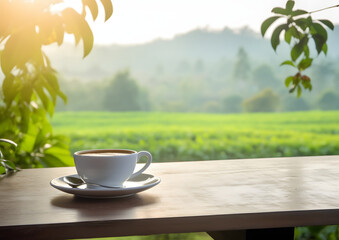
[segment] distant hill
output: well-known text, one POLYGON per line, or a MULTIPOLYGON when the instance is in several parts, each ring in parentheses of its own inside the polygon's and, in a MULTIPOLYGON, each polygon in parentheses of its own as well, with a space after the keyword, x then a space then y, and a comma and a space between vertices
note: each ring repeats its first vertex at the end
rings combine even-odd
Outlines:
MULTIPOLYGON (((100 109, 103 93, 117 71, 128 69, 131 75, 149 98, 154 110, 193 111, 201 111, 201 109, 211 109, 229 96, 240 96, 244 99, 254 95, 269 86, 283 98, 289 96, 283 80, 290 74, 295 74, 291 67, 285 66, 281 67, 280 63, 289 57, 289 46, 283 43, 275 53, 271 47, 269 39, 264 38, 247 28, 236 31, 226 28, 220 31, 212 31, 205 29, 198 29, 175 37, 169 40, 163 40, 159 39, 146 44, 125 46, 119 45, 95 46, 89 56, 82 60, 82 46, 75 47, 70 44, 66 44, 59 48, 55 46, 47 49, 53 65, 60 74, 62 87, 70 99, 71 104, 64 108, 77 110, 100 109), (246 59, 241 59, 239 53, 240 48, 246 59), (85 100, 84 95, 88 96, 85 100)), ((334 32, 329 32, 329 52, 326 59, 321 55, 314 63, 312 69, 308 72, 312 78, 314 88, 311 93, 304 94, 310 104, 314 104, 323 92, 328 89, 337 89, 338 70, 336 66, 339 60, 339 31, 338 26, 334 32)), ((311 53, 317 52, 311 49, 311 53)))
MULTIPOLYGON (((146 44, 126 46, 122 45, 113 45, 105 46, 95 45, 90 55, 83 60, 81 56, 82 52, 81 46, 76 47, 70 44, 66 44, 59 48, 54 46, 48 49, 53 64, 62 75, 67 78, 76 78, 82 80, 96 80, 104 78, 111 77, 116 71, 128 68, 138 76, 148 76, 160 70, 167 72, 169 74, 174 74, 178 71, 178 66, 184 63, 189 63, 193 64, 197 61, 202 60, 207 64, 216 62, 222 60, 232 60, 236 55, 239 48, 242 47, 246 50, 250 58, 258 62, 279 63, 288 53, 286 46, 279 46, 277 55, 272 49, 268 39, 264 39, 258 34, 247 28, 236 31, 226 28, 221 31, 210 31, 206 29, 198 29, 184 34, 178 35, 170 40, 156 40, 146 44)), ((329 58, 339 58, 339 31, 337 27, 334 32, 329 32, 329 58)))
POLYGON ((66 44, 59 48, 57 47, 49 48, 48 52, 53 64, 62 75, 67 78, 78 78, 83 80, 96 79, 100 79, 112 76, 117 70, 128 68, 138 75, 148 75, 160 68, 164 69, 168 73, 175 73, 179 65, 184 62, 193 63, 199 60, 203 60, 206 64, 216 62, 222 59, 233 59, 236 55, 239 48, 242 47, 247 51, 249 56, 257 60, 271 62, 272 60, 278 62, 277 56, 270 47, 268 40, 264 39, 258 34, 246 28, 242 29, 237 32, 226 28, 221 31, 211 31, 204 29, 199 29, 183 34, 177 36, 170 40, 156 40, 147 44, 127 46, 118 45, 102 46, 98 45, 94 47, 90 55, 83 60, 81 54, 81 45, 77 48, 70 44, 66 44))

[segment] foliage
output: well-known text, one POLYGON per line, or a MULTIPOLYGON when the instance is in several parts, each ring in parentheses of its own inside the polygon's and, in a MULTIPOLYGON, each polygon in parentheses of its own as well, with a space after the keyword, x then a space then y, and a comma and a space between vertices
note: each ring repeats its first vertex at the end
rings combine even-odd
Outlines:
POLYGON ((93 112, 72 112, 56 113, 52 123, 56 132, 65 134, 72 139, 70 146, 72 152, 82 149, 95 148, 127 148, 139 150, 146 149, 153 153, 155 162, 194 160, 228 159, 291 156, 336 155, 339 150, 339 111, 320 112, 266 113, 246 114, 220 114, 154 113, 135 112, 117 113, 93 112))
POLYGON ((234 66, 233 76, 235 79, 242 80, 248 80, 250 71, 250 65, 247 53, 245 49, 241 47, 241 48, 238 49, 237 58, 237 59, 234 66))
POLYGON ((277 110, 279 106, 280 100, 279 96, 271 89, 268 88, 263 90, 257 94, 250 98, 244 100, 243 105, 245 111, 248 112, 273 112, 277 110))
POLYGON ((280 65, 287 65, 291 66, 297 70, 297 73, 293 76, 288 76, 285 80, 286 87, 291 86, 289 91, 291 93, 297 90, 297 96, 299 97, 302 91, 302 87, 306 90, 312 90, 311 78, 302 73, 312 65, 313 57, 310 52, 310 40, 313 40, 318 56, 322 51, 326 56, 327 52, 327 31, 325 27, 333 30, 334 26, 331 21, 323 19, 319 20, 314 20, 311 15, 314 12, 309 12, 299 9, 294 10, 294 0, 287 0, 285 8, 277 7, 273 8, 272 11, 275 15, 267 19, 262 23, 261 28, 262 37, 264 36, 268 28, 279 19, 285 20, 285 23, 278 25, 273 31, 271 38, 271 43, 272 47, 275 51, 280 43, 280 38, 282 34, 284 37, 284 41, 291 46, 290 59, 285 61, 280 65))
POLYGON ((310 106, 309 105, 305 100, 304 98, 292 98, 288 96, 289 97, 285 97, 282 102, 283 104, 283 110, 286 111, 306 111, 310 110, 310 106))
POLYGON ((318 102, 319 106, 321 110, 339 110, 339 95, 333 91, 329 90, 331 91, 327 91, 322 94, 318 102))
POLYGON ((317 226, 301 227, 297 227, 295 230, 295 239, 298 240, 307 240, 311 239, 320 240, 338 240, 339 238, 339 226, 331 225, 329 226, 317 226))
POLYGON ((242 110, 242 101, 243 101, 242 97, 235 95, 230 95, 232 96, 225 97, 222 101, 222 112, 229 113, 234 113, 241 112, 242 110))
POLYGON ((79 80, 73 79, 68 81, 62 78, 59 78, 60 86, 63 90, 68 100, 68 104, 57 103, 55 110, 58 111, 101 111, 105 110, 103 105, 104 93, 107 87, 107 79, 100 81, 92 81, 86 82, 79 80))
POLYGON ((141 90, 137 83, 134 79, 130 77, 129 71, 123 71, 117 73, 105 91, 104 104, 105 109, 111 111, 137 111, 142 110, 142 106, 143 107, 147 108, 148 103, 147 102, 147 93, 141 91, 141 90))
MULTIPOLYGON (((95 20, 98 14, 98 6, 95 0, 82 0, 83 10, 80 14, 70 7, 63 8, 59 11, 55 11, 56 7, 63 4, 63 0, 37 0, 33 1, 17 0, 2 0, 0 4, 0 57, 1 69, 4 76, 2 88, 0 107, 0 136, 13 140, 18 143, 18 149, 7 154, 21 167, 33 167, 66 165, 70 163, 71 158, 67 143, 67 139, 63 136, 53 135, 51 126, 47 115, 52 116, 54 112, 57 97, 66 101, 66 97, 60 89, 56 73, 42 47, 52 44, 62 45, 65 34, 73 34, 77 45, 82 39, 83 47, 83 57, 87 56, 93 47, 93 34, 85 18, 87 6, 95 20)), ((100 0, 104 7, 106 21, 111 15, 113 10, 111 0, 100 0)))
MULTIPOLYGON (((7 173, 15 172, 19 170, 21 169, 17 168, 13 162, 9 160, 6 160, 0 148, 0 175, 9 174, 7 173)), ((10 144, 16 147, 17 147, 17 144, 14 142, 8 139, 0 139, 0 143, 5 143, 10 144)))
POLYGON ((260 89, 268 88, 272 88, 278 86, 278 81, 272 69, 269 65, 265 64, 258 66, 257 68, 253 70, 252 77, 255 83, 255 87, 256 86, 260 89))
POLYGON ((203 104, 202 108, 203 112, 212 113, 216 113, 221 112, 221 106, 219 102, 215 101, 209 101, 204 104, 203 104))

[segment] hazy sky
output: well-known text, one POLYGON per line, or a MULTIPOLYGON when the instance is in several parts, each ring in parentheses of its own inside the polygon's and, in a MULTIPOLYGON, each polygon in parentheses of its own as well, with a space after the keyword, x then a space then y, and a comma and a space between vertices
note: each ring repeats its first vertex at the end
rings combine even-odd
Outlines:
MULTIPOLYGON (((95 43, 100 44, 108 44, 112 43, 127 44, 137 44, 151 41, 158 38, 168 39, 178 34, 183 33, 198 28, 207 28, 213 30, 218 30, 227 27, 237 29, 247 26, 259 33, 261 22, 271 15, 270 10, 276 6, 284 6, 287 0, 113 0, 114 12, 110 20, 104 23, 103 16, 99 16, 96 22, 90 24, 94 33, 95 43)), ((338 0, 296 0, 296 8, 300 8, 310 11, 338 4, 338 0)), ((316 18, 326 18, 334 22, 339 24, 339 8, 334 8, 315 15, 316 18)))

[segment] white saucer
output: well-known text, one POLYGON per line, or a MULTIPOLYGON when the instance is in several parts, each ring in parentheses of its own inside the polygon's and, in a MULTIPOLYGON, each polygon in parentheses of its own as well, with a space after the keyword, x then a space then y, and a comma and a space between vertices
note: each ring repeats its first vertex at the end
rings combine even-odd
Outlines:
MULTIPOLYGON (((84 184, 78 187, 72 187, 63 180, 65 176, 57 178, 51 180, 50 185, 57 189, 67 193, 73 194, 77 196, 89 198, 117 198, 130 196, 142 191, 144 191, 159 184, 161 180, 159 178, 149 174, 141 174, 126 181, 121 188, 113 188, 98 186, 99 185, 84 184)), ((76 174, 68 176, 76 177, 80 177, 76 174)))

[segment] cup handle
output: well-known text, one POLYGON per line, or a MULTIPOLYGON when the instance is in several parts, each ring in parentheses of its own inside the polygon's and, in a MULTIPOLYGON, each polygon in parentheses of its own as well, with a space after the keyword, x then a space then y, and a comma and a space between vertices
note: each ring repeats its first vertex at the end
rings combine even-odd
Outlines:
POLYGON ((139 161, 142 156, 146 156, 147 157, 147 161, 145 165, 138 171, 132 174, 129 178, 129 179, 135 177, 139 175, 147 169, 150 165, 152 161, 152 156, 149 152, 145 151, 140 151, 139 153, 138 151, 137 161, 139 161))

